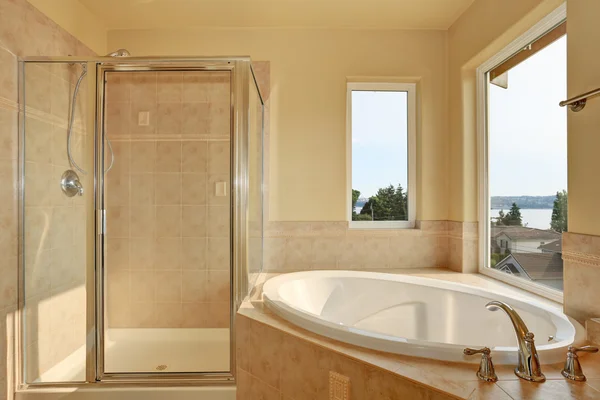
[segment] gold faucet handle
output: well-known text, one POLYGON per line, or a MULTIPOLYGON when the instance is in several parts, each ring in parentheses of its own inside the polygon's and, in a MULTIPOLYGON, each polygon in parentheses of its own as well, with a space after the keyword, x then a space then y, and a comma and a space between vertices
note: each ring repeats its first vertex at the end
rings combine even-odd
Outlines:
POLYGON ((496 382, 498 378, 495 372, 494 366, 492 361, 491 352, 490 348, 484 347, 479 349, 465 348, 463 352, 465 355, 469 355, 482 354, 482 356, 480 364, 479 369, 476 374, 478 378, 484 381, 489 382, 496 382))
POLYGON ((593 346, 586 346, 580 347, 570 346, 568 347, 567 358, 564 367, 561 373, 565 378, 576 381, 584 381, 587 379, 583 373, 577 354, 579 352, 587 352, 594 353, 598 352, 598 348, 593 346))
POLYGON ((463 352, 466 356, 467 355, 484 354, 489 356, 491 353, 491 352, 490 348, 486 347, 484 347, 479 349, 465 348, 463 352))
POLYGON ((595 353, 599 351, 598 347, 592 346, 585 346, 581 347, 569 346, 568 348, 568 352, 575 355, 579 352, 584 352, 595 353))

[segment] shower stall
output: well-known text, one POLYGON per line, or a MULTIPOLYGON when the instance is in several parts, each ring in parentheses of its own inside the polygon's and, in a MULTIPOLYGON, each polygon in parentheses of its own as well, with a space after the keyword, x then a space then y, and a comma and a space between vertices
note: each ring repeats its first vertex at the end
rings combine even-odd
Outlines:
POLYGON ((20 144, 19 287, 18 382, 28 387, 134 382, 235 382, 235 313, 262 267, 263 227, 262 201, 263 179, 263 101, 249 57, 201 58, 144 58, 119 56, 92 58, 26 58, 20 62, 20 144))

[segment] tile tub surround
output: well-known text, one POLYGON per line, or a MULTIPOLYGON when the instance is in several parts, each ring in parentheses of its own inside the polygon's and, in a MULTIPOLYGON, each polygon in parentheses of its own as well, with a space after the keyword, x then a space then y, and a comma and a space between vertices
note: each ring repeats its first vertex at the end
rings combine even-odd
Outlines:
MULTIPOLYGON (((0 4, 0 183, 2 187, 0 218, 0 246, 3 256, 0 261, 0 327, 2 333, 0 347, 0 400, 10 397, 13 391, 13 314, 17 306, 17 234, 17 208, 18 106, 18 57, 47 55, 52 56, 69 54, 83 56, 95 55, 92 51, 24 0, 2 0, 0 4)), ((38 254, 29 253, 30 269, 35 275, 28 277, 34 286, 29 288, 31 294, 35 294, 29 303, 31 311, 47 317, 37 319, 39 331, 47 332, 51 328, 55 335, 48 333, 44 339, 30 334, 27 338, 30 349, 30 373, 33 378, 51 364, 70 351, 80 340, 85 341, 85 319, 79 321, 82 309, 78 307, 85 295, 81 287, 76 284, 81 278, 73 267, 84 269, 80 265, 58 262, 59 249, 69 244, 66 240, 72 240, 74 236, 70 235, 63 240, 45 240, 49 247, 43 247, 38 254), (41 268, 34 268, 44 257, 51 267, 46 272, 62 267, 67 267, 61 273, 53 274, 53 279, 49 283, 41 268), (68 316, 71 320, 72 331, 61 331, 60 320, 68 316), (58 314, 56 310, 63 306, 65 314, 58 314), (63 339, 47 341, 51 336, 63 339)), ((34 142, 27 145, 52 147, 52 143, 65 133, 65 105, 70 104, 68 89, 72 77, 55 66, 51 68, 32 68, 29 79, 33 79, 29 101, 31 138, 34 142), (33 136, 37 128, 41 134, 33 136), (50 140, 45 146, 41 141, 50 140)), ((43 152, 39 151, 29 155, 35 157, 27 160, 36 184, 42 185, 48 178, 55 179, 55 169, 49 166, 63 166, 64 154, 52 153, 51 159, 42 159, 43 152)), ((55 203, 56 186, 52 186, 51 197, 44 196, 40 199, 44 204, 29 203, 27 206, 38 211, 30 215, 32 225, 49 216, 58 223, 69 207, 78 207, 74 202, 70 205, 55 203)), ((56 141, 65 145, 65 140, 56 141)), ((76 227, 68 224, 69 230, 76 227)))
POLYGON ((107 78, 107 135, 112 140, 115 153, 115 166, 106 176, 107 210, 107 315, 109 328, 228 328, 230 317, 230 125, 230 80, 228 72, 169 72, 131 73, 109 72, 107 78), (216 196, 216 186, 221 181, 227 186, 225 196, 216 196), (139 112, 149 112, 148 125, 139 125, 139 112))
MULTIPOLYGON (((588 382, 578 383, 565 380, 560 374, 563 364, 544 365, 543 370, 548 380, 542 384, 535 384, 518 379, 513 372, 514 366, 496 366, 499 382, 492 384, 480 382, 475 375, 477 365, 446 362, 384 353, 358 347, 328 339, 301 329, 276 316, 264 308, 258 289, 252 300, 244 303, 238 313, 237 324, 238 396, 239 400, 270 399, 328 399, 329 371, 337 372, 350 378, 350 398, 355 400, 380 399, 497 399, 501 400, 520 399, 560 400, 569 399, 600 399, 600 358, 593 355, 581 357, 582 367, 588 378, 588 382)), ((394 272, 419 275, 465 283, 497 290, 505 290, 507 294, 527 298, 533 297, 548 304, 559 305, 480 275, 470 274, 461 274, 442 269, 419 269, 394 272)), ((263 274, 258 282, 263 282, 274 274, 263 274)))
POLYGON ((417 221, 417 228, 400 230, 388 229, 350 229, 347 222, 267 222, 265 232, 265 252, 264 271, 285 272, 314 269, 357 269, 361 270, 432 267, 444 267, 449 266, 458 271, 476 270, 477 250, 476 223, 465 223, 449 221, 417 221))
POLYGON ((600 303, 597 296, 600 291, 600 236, 585 235, 568 232, 563 234, 564 288, 564 305, 565 313, 582 322, 588 319, 600 317, 600 303))
POLYGON ((593 318, 595 319, 590 319, 586 321, 586 325, 587 339, 591 342, 597 345, 600 345, 600 318, 593 318))

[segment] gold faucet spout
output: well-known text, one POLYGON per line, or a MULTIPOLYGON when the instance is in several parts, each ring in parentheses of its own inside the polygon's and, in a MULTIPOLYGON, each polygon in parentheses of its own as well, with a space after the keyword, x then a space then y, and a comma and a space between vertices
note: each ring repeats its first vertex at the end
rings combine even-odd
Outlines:
POLYGON ((509 305, 503 302, 497 301, 491 301, 486 304, 486 308, 491 311, 503 310, 507 314, 511 321, 515 331, 518 347, 518 364, 515 370, 515 374, 522 379, 535 382, 541 382, 545 381, 545 377, 541 371, 541 367, 534 341, 534 334, 530 332, 526 325, 518 313, 509 305))

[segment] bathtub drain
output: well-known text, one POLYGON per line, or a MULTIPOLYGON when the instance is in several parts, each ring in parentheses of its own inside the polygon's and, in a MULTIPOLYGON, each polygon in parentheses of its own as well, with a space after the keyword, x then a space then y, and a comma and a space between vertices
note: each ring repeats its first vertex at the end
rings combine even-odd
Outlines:
POLYGON ((157 369, 155 370, 162 371, 167 369, 167 365, 159 365, 155 368, 157 369))

